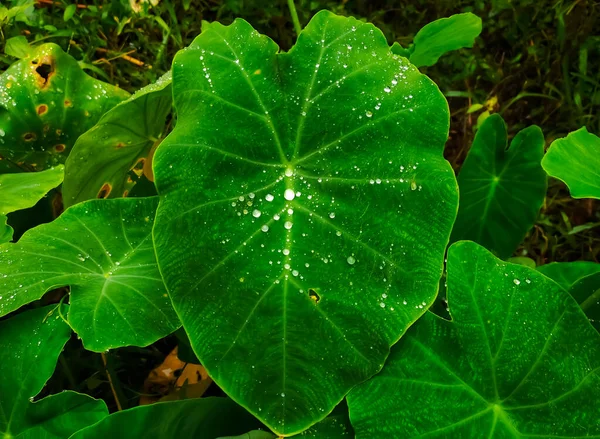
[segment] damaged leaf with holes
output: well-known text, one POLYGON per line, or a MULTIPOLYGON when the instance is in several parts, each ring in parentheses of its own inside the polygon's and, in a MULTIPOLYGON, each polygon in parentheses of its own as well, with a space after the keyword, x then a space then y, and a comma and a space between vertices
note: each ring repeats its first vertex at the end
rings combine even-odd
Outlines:
POLYGON ((66 53, 57 44, 47 43, 36 47, 29 56, 12 64, 0 77, 0 173, 39 170, 64 162, 78 137, 97 123, 101 115, 129 96, 127 92, 109 84, 90 77, 81 69, 76 60, 66 53))
POLYGON ((126 100, 107 112, 94 127, 79 137, 67 161, 65 179, 63 187, 63 200, 66 206, 94 198, 120 197, 126 196, 143 173, 148 180, 153 181, 152 168, 152 156, 166 128, 166 120, 172 109, 171 73, 169 71, 155 83, 143 88, 126 100))
POLYGON ((179 122, 157 150, 153 167, 160 200, 154 232, 158 262, 172 301, 199 359, 216 384, 279 435, 297 434, 326 417, 352 387, 380 370, 392 346, 433 302, 442 270, 444 251, 457 208, 457 188, 453 171, 442 155, 449 124, 448 106, 438 87, 406 60, 392 53, 381 31, 369 24, 323 11, 314 16, 289 52, 280 52, 276 44, 239 18, 231 26, 209 23, 189 48, 176 55, 173 65, 173 94, 179 122))

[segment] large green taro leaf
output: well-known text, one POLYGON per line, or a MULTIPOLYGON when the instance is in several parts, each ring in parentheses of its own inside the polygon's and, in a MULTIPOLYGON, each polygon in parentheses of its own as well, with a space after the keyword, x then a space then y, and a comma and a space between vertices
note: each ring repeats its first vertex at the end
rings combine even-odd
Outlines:
POLYGON ((560 263, 551 263, 538 267, 538 271, 549 277, 561 285, 577 301, 596 329, 600 331, 600 264, 583 261, 560 263))
POLYGON ((143 166, 152 148, 158 141, 165 128, 166 119, 172 107, 171 73, 168 72, 155 83, 143 88, 126 100, 107 112, 94 127, 79 137, 66 163, 66 172, 63 187, 63 199, 66 206, 94 198, 119 197, 126 196, 136 182, 129 174, 133 168, 143 166))
POLYGON ((64 168, 63 164, 44 171, 37 172, 10 174, 0 174, 0 244, 11 240, 13 232, 12 228, 6 224, 6 215, 9 213, 34 206, 47 192, 56 187, 63 181, 64 168))
POLYGON ((46 291, 63 286, 71 286, 70 305, 68 317, 69 323, 81 338, 86 348, 95 351, 130 345, 145 346, 175 330, 179 323, 168 297, 157 266, 151 236, 154 214, 158 201, 156 197, 141 199, 91 200, 69 208, 56 220, 30 230, 16 243, 7 243, 0 246, 0 317, 41 297, 46 291))
POLYGON ((74 392, 67 392, 47 397, 35 403, 30 402, 40 391, 53 373, 59 355, 71 334, 70 327, 60 318, 56 308, 53 313, 52 307, 44 307, 25 312, 0 322, 0 350, 2 357, 0 364, 0 436, 7 439, 18 436, 24 438, 67 438, 76 430, 95 423, 107 415, 108 411, 104 403, 74 392))
POLYGON ((0 158, 0 171, 13 171, 23 169, 42 169, 60 163, 64 163, 68 154, 79 135, 90 129, 107 110, 128 97, 128 93, 116 87, 88 76, 79 66, 77 61, 55 44, 49 43, 38 46, 29 57, 15 62, 0 77, 0 158))
POLYGON ((512 254, 536 220, 540 208, 543 203, 547 186, 547 177, 541 166, 544 147, 544 137, 538 126, 531 126, 518 133, 507 149, 507 132, 505 123, 500 115, 492 115, 486 119, 477 133, 472 146, 458 176, 460 195, 459 211, 452 233, 451 242, 463 239, 475 241, 503 258, 507 258, 512 254))
POLYGON ((575 301, 557 284, 534 270, 518 265, 503 262, 475 243, 461 242, 451 246, 448 255, 448 291, 451 322, 428 313, 414 325, 394 348, 381 374, 352 390, 348 397, 351 421, 358 439, 401 438, 555 438, 600 437, 600 336, 590 324, 575 301))
POLYGON ((276 44, 241 19, 226 27, 217 23, 209 25, 188 49, 177 54, 173 66, 173 84, 178 123, 154 155, 154 174, 161 199, 153 232, 160 269, 175 307, 200 361, 223 390, 279 434, 292 435, 325 417, 352 387, 380 370, 391 347, 434 300, 442 270, 443 255, 457 207, 456 180, 441 152, 448 133, 449 109, 438 88, 404 59, 392 54, 381 31, 371 25, 322 11, 313 18, 289 53, 279 53, 276 44))
POLYGON ((578 130, 571 133, 564 138, 555 140, 551 145, 543 159, 542 166, 549 175, 566 183, 570 190, 572 198, 595 198, 600 199, 600 138, 586 130, 585 126, 578 130))
POLYGON ((228 398, 211 397, 168 402, 163 402, 137 407, 112 414, 96 424, 78 432, 70 439, 99 439, 125 437, 132 439, 153 439, 176 438, 214 439, 221 436, 232 435, 240 435, 261 426, 260 422, 243 409, 228 398))
POLYGON ((471 13, 454 14, 449 17, 436 20, 423 27, 415 36, 413 45, 410 49, 410 61, 417 67, 434 65, 442 55, 448 52, 462 48, 469 47, 473 47, 475 39, 481 33, 482 27, 482 19, 471 13))

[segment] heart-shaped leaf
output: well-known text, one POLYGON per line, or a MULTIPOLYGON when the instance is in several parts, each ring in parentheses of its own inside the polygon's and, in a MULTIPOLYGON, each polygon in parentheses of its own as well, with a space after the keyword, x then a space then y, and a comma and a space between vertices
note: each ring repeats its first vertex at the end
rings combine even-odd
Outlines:
POLYGON ((59 185, 63 181, 64 166, 60 165, 44 171, 38 172, 7 174, 0 174, 0 244, 11 241, 13 232, 12 228, 6 224, 6 215, 9 213, 34 206, 47 192, 59 185))
POLYGON ((28 58, 15 62, 0 76, 0 142, 0 171, 12 171, 26 169, 42 169, 64 162, 78 136, 93 126, 104 112, 129 96, 127 92, 89 76, 81 69, 76 60, 66 53, 56 44, 48 43, 35 47, 28 58))
POLYGON ((146 161, 151 160, 150 154, 153 146, 157 144, 165 128, 165 121, 172 108, 171 74, 169 71, 155 83, 143 88, 126 100, 107 112, 94 127, 79 137, 66 163, 65 181, 63 185, 63 199, 66 206, 94 198, 119 197, 126 196, 136 182, 129 174, 133 168, 139 168, 134 171, 141 174, 146 161))
POLYGON ((547 186, 547 177, 541 166, 544 147, 544 138, 540 129, 535 125, 518 132, 507 149, 507 134, 506 125, 500 115, 495 114, 487 118, 478 131, 458 177, 460 192, 459 212, 452 233, 451 242, 463 239, 472 240, 482 245, 504 259, 512 254, 536 220, 540 208, 543 203, 547 186))
POLYGON ((0 351, 5 356, 0 363, 0 430, 3 438, 19 437, 40 438, 67 438, 75 431, 98 421, 109 413, 103 402, 75 392, 67 392, 47 397, 35 403, 30 402, 40 391, 53 373, 59 355, 71 334, 71 329, 60 317, 58 311, 52 307, 44 307, 25 312, 0 322, 0 351))
POLYGON ((117 347, 130 345, 145 346, 170 333, 180 325, 172 308, 157 267, 151 236, 154 214, 158 202, 157 198, 137 199, 91 200, 67 209, 57 220, 30 230, 15 244, 7 243, 0 246, 0 315, 4 315, 41 297, 46 291, 63 286, 72 287, 68 321, 81 338, 86 348, 98 352, 117 347))
POLYGON ((414 325, 394 348, 381 373, 352 391, 348 397, 351 421, 358 438, 422 437, 433 438, 557 438, 600 437, 600 336, 590 324, 575 301, 558 285, 533 269, 503 262, 475 243, 463 242, 453 245, 448 252, 448 291, 451 322, 428 313, 414 325))
POLYGON ((596 329, 600 331, 600 264, 582 261, 566 263, 551 263, 538 267, 538 271, 549 277, 561 285, 577 301, 596 329))
POLYGON ((566 183, 569 188, 573 198, 595 198, 600 199, 600 152, 600 137, 588 132, 585 126, 571 133, 564 138, 555 140, 551 145, 543 159, 542 166, 549 175, 566 183))
POLYGON ((454 14, 449 17, 436 20, 423 27, 415 36, 413 45, 410 50, 410 61, 417 67, 434 65, 442 55, 448 52, 462 48, 469 47, 473 47, 475 39, 481 33, 482 27, 482 19, 471 13, 454 14))
POLYGON ((241 19, 226 27, 217 23, 208 25, 188 49, 177 54, 173 66, 174 101, 178 115, 177 126, 158 149, 153 162, 157 187, 161 197, 154 232, 158 261, 171 298, 200 361, 223 390, 279 434, 297 434, 326 416, 352 387, 380 370, 391 346, 434 300, 442 270, 443 255, 457 206, 456 180, 441 153, 448 133, 448 107, 438 88, 405 59, 392 54, 382 33, 371 24, 321 11, 313 18, 289 53, 279 53, 276 44, 241 19))
POLYGON ((141 406, 115 413, 107 417, 100 422, 73 435, 70 439, 99 439, 123 437, 124 433, 128 439, 144 439, 185 438, 212 439, 226 435, 239 435, 261 426, 260 422, 243 409, 228 398, 220 398, 210 397, 168 402, 164 402, 141 406))

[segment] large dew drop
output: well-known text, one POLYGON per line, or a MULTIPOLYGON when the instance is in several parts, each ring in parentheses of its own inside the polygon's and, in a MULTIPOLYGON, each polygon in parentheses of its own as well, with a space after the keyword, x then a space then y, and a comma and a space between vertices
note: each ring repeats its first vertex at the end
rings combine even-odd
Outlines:
POLYGON ((284 193, 284 198, 289 201, 293 200, 295 197, 295 192, 291 189, 286 189, 284 193))

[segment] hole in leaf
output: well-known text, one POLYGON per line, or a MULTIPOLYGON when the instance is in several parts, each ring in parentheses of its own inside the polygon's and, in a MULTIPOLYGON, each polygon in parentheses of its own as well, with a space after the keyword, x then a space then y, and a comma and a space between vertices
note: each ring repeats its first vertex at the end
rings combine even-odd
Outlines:
POLYGON ((102 199, 104 199, 108 197, 112 189, 112 187, 109 183, 105 183, 102 187, 98 193, 97 198, 102 199))
POLYGON ((317 293, 315 289, 311 288, 308 291, 309 297, 316 303, 318 303, 320 300, 321 299, 319 294, 317 293))
POLYGON ((51 64, 42 63, 35 69, 36 73, 43 79, 43 85, 47 84, 49 79, 54 72, 54 70, 51 64))
POLYGON ((141 157, 136 163, 132 169, 131 169, 137 177, 141 177, 143 173, 144 166, 146 161, 145 157, 141 157))
POLYGON ((48 107, 46 104, 42 104, 37 107, 37 114, 39 115, 43 115, 48 112, 48 107))

